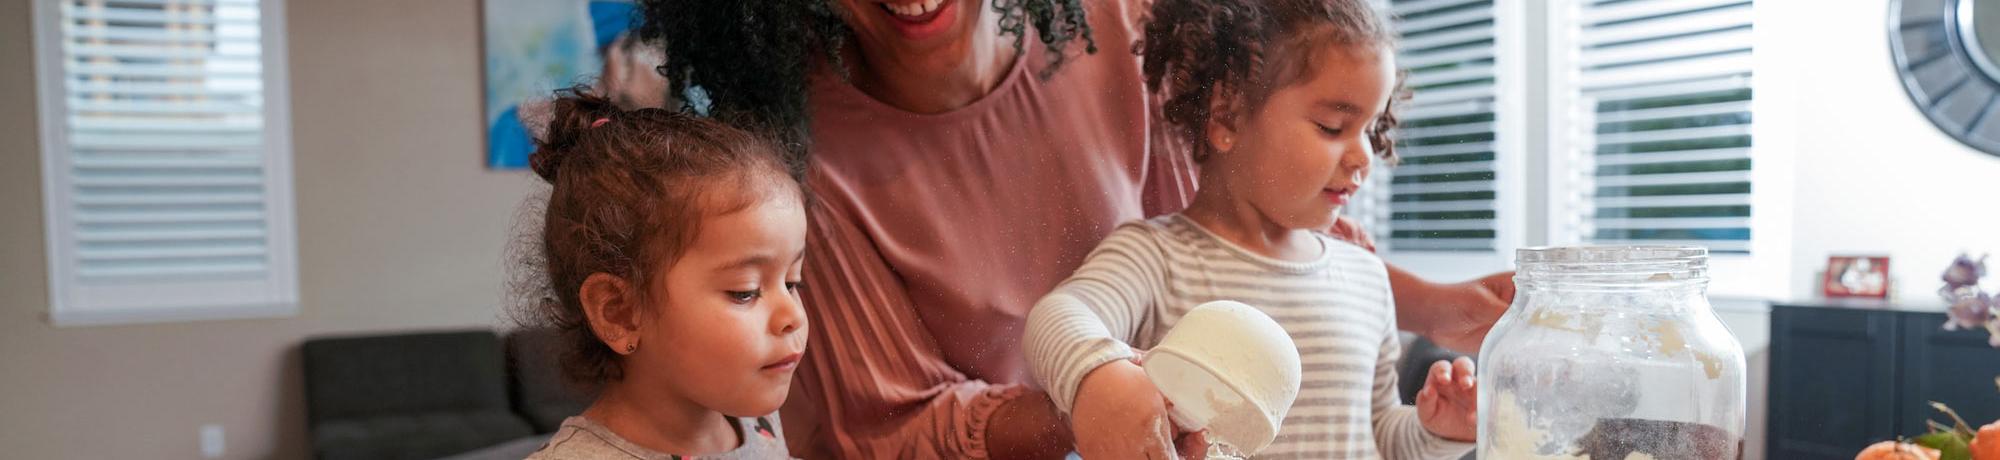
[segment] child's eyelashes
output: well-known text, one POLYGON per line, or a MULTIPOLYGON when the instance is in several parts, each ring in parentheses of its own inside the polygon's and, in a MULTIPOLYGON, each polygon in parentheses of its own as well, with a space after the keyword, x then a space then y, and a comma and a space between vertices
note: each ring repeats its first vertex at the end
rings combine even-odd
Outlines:
MULTIPOLYGON (((747 290, 730 290, 724 292, 732 302, 741 305, 747 305, 753 303, 762 297, 762 288, 755 288, 747 290)), ((787 282, 782 285, 787 292, 796 295, 803 284, 802 282, 787 282)))
POLYGON ((1314 122, 1315 126, 1324 134, 1332 136, 1341 136, 1344 131, 1337 126, 1330 127, 1327 125, 1314 122))

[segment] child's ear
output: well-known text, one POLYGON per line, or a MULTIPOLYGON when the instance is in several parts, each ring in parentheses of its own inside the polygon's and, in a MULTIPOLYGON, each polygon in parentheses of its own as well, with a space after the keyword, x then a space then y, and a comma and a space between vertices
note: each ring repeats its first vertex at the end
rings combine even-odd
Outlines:
POLYGON ((632 285, 620 277, 600 272, 588 276, 580 288, 579 298, 592 331, 600 341, 617 353, 630 355, 639 345, 639 327, 644 310, 638 304, 638 297, 632 285))
POLYGON ((1233 149, 1236 138, 1241 104, 1236 92, 1228 89, 1224 85, 1218 84, 1211 87, 1211 93, 1209 97, 1209 116, 1205 128, 1208 144, 1215 153, 1226 153, 1233 149))

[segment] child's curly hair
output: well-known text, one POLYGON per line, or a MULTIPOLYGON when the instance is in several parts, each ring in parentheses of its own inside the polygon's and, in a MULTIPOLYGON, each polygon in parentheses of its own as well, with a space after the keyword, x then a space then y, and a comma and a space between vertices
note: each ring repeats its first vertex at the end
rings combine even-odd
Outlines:
MULTIPOLYGON (((1277 88, 1311 75, 1313 50, 1326 45, 1394 46, 1395 34, 1386 18, 1365 0, 1156 0, 1145 24, 1141 44, 1134 49, 1143 56, 1143 74, 1148 88, 1165 96, 1164 117, 1192 147, 1197 162, 1207 157, 1206 131, 1213 96, 1240 97, 1253 112, 1277 88)), ((1393 109, 1404 94, 1400 75, 1388 109, 1384 110, 1368 137, 1382 159, 1396 158, 1390 134, 1397 122, 1393 109)))
POLYGON ((609 99, 582 86, 561 90, 552 105, 553 117, 529 161, 534 172, 552 186, 542 216, 542 230, 527 263, 538 263, 541 278, 525 288, 530 300, 517 307, 516 319, 522 326, 552 328, 560 335, 557 354, 570 381, 589 386, 619 379, 624 375, 620 357, 596 336, 579 297, 583 282, 594 273, 606 273, 627 281, 644 305, 646 281, 665 272, 695 239, 704 216, 723 214, 755 204, 778 193, 802 194, 803 190, 785 166, 778 149, 758 135, 719 122, 676 111, 660 109, 621 110, 609 99))

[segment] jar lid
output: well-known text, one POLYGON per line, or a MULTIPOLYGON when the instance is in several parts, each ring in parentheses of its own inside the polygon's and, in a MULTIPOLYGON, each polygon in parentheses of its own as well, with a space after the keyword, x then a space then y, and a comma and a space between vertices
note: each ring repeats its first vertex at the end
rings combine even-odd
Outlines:
POLYGON ((1708 248, 1696 246, 1585 246, 1517 249, 1517 285, 1543 281, 1565 283, 1573 287, 1593 286, 1611 288, 1626 286, 1640 288, 1682 284, 1688 282, 1705 283, 1708 254, 1708 248))
POLYGON ((1579 247, 1549 247, 1525 248, 1517 250, 1518 263, 1583 263, 1606 264, 1629 263, 1648 263, 1686 261, 1705 261, 1708 255, 1708 249, 1700 246, 1583 246, 1579 247))

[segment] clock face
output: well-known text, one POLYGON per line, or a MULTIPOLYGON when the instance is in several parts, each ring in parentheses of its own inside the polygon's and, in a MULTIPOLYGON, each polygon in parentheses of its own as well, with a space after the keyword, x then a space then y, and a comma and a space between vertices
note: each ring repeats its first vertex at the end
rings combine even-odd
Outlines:
POLYGON ((1912 102, 1941 130, 1967 145, 1990 154, 2000 155, 2000 73, 2000 0, 1902 0, 1891 5, 1889 36, 1894 62, 1912 102))

